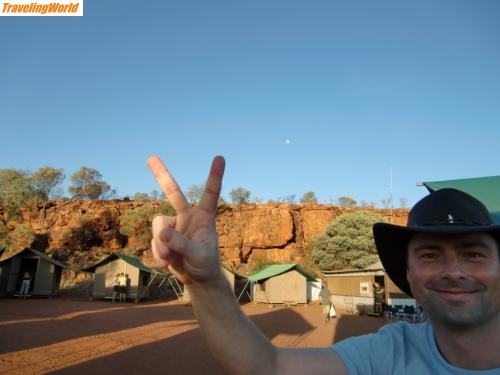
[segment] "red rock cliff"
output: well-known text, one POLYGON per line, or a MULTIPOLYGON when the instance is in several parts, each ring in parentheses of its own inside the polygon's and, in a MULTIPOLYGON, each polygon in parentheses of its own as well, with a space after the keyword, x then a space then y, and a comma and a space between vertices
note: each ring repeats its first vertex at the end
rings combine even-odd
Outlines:
MULTIPOLYGON (((407 216, 407 210, 393 210, 364 208, 340 207, 329 205, 291 205, 287 204, 265 205, 251 205, 233 206, 219 212, 217 216, 217 228, 222 261, 237 268, 254 263, 260 258, 268 262, 298 262, 302 255, 302 250, 313 237, 321 233, 330 222, 343 213, 363 209, 379 213, 389 222, 405 225, 407 216)), ((27 223, 38 234, 32 246, 78 265, 94 261, 111 251, 119 251, 125 248, 139 248, 141 246, 119 233, 120 216, 129 209, 140 207, 145 203, 133 201, 67 201, 50 202, 43 215, 41 207, 22 211, 20 219, 8 221, 6 212, 0 211, 0 218, 10 231, 22 222, 27 223), (78 248, 72 248, 69 239, 71 235, 83 237, 78 248), (70 261, 76 254, 83 258, 75 262, 70 261)), ((146 264, 154 265, 148 251, 140 251, 139 255, 146 264)))

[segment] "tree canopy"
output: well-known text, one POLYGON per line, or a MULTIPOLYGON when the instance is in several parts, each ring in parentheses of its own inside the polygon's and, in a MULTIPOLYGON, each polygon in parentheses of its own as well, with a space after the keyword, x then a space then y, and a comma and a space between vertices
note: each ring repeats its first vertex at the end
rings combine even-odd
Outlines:
POLYGON ((309 191, 305 193, 304 194, 300 199, 300 203, 318 203, 317 197, 313 191, 309 191))
POLYGON ((337 199, 337 204, 340 206, 346 207, 355 206, 357 203, 355 199, 351 197, 347 196, 342 196, 337 199))
POLYGON ((19 208, 28 205, 37 200, 37 194, 31 183, 30 176, 30 172, 16 169, 0 169, 0 204, 5 207, 10 215, 16 215, 19 208))
POLYGON ((242 187, 232 189, 229 193, 229 195, 233 204, 245 204, 249 203, 250 195, 251 197, 251 192, 248 190, 242 187))
POLYGON ((198 184, 200 185, 196 185, 190 186, 186 192, 186 197, 191 204, 198 204, 202 197, 205 189, 205 184, 198 184))
POLYGON ((68 189, 73 198, 85 200, 86 199, 92 200, 93 199, 105 198, 107 194, 112 190, 109 184, 102 180, 102 176, 100 172, 93 168, 82 166, 79 170, 70 176, 71 184, 68 189))
POLYGON ((123 235, 134 239, 139 246, 143 249, 149 248, 152 237, 151 228, 153 217, 158 214, 171 216, 175 215, 175 211, 169 202, 165 201, 155 207, 150 204, 145 204, 142 206, 125 211, 120 218, 120 225, 119 232, 123 235))
POLYGON ((59 188, 59 185, 61 185, 65 177, 63 170, 51 167, 42 167, 37 170, 31 177, 31 181, 33 188, 41 194, 45 200, 53 199, 61 197, 63 194, 62 189, 59 188))
POLYGON ((383 221, 382 216, 374 213, 363 211, 356 211, 358 212, 347 213, 340 216, 332 223, 328 225, 324 233, 316 237, 311 244, 311 255, 314 261, 324 270, 362 269, 378 261, 378 256, 373 238, 372 229, 374 223, 383 221))

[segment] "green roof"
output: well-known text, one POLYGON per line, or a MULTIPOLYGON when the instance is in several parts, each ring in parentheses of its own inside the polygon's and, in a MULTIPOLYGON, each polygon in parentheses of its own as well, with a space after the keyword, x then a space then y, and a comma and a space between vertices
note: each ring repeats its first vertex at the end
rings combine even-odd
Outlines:
POLYGON ((95 272, 96 267, 101 266, 99 265, 105 264, 119 258, 123 260, 134 267, 135 267, 146 272, 153 273, 157 273, 156 271, 148 267, 140 262, 137 258, 125 255, 121 253, 113 252, 97 263, 89 267, 79 270, 85 272, 95 272))
POLYGON ((24 253, 30 252, 39 257, 49 262, 50 263, 63 268, 69 268, 67 265, 60 262, 52 258, 46 254, 37 250, 29 248, 25 248, 25 249, 4 259, 0 262, 4 262, 14 257, 19 256, 24 253))
POLYGON ((443 188, 454 188, 470 194, 482 202, 487 208, 496 224, 500 224, 500 176, 491 176, 489 177, 472 178, 462 179, 427 182, 423 183, 430 192, 442 189, 443 188))
POLYGON ((277 264, 273 265, 270 265, 254 273, 248 277, 249 280, 254 281, 259 281, 267 279, 290 271, 295 270, 301 274, 306 277, 307 281, 316 281, 316 279, 310 274, 304 270, 296 264, 277 264))

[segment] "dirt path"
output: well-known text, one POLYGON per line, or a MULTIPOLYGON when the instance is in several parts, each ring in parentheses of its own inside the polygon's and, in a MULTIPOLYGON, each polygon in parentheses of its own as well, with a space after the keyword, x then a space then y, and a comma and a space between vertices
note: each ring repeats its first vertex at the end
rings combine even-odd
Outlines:
MULTIPOLYGON (((133 374, 137 373, 158 374, 219 374, 223 373, 204 346, 191 308, 177 302, 155 302, 136 304, 113 305, 108 302, 58 298, 49 300, 0 300, 0 374, 40 374, 47 373, 70 374, 91 374, 108 373, 133 374)), ((323 324, 320 306, 284 308, 270 308, 265 305, 248 304, 243 306, 244 311, 267 336, 277 345, 285 347, 324 347, 350 336, 376 331, 384 322, 381 318, 357 317, 340 313, 337 319, 328 324, 323 324)))

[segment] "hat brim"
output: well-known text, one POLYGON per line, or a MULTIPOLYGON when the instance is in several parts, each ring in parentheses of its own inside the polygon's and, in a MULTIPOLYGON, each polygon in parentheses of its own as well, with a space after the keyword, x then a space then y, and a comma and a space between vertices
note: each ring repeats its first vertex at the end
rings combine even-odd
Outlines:
POLYGON ((386 272, 394 283, 407 295, 412 296, 411 289, 407 279, 406 255, 408 242, 413 235, 417 233, 442 234, 446 235, 482 233, 488 233, 496 236, 500 235, 500 225, 482 226, 441 225, 431 226, 401 226, 385 223, 376 223, 373 227, 373 233, 376 246, 380 259, 386 272))

